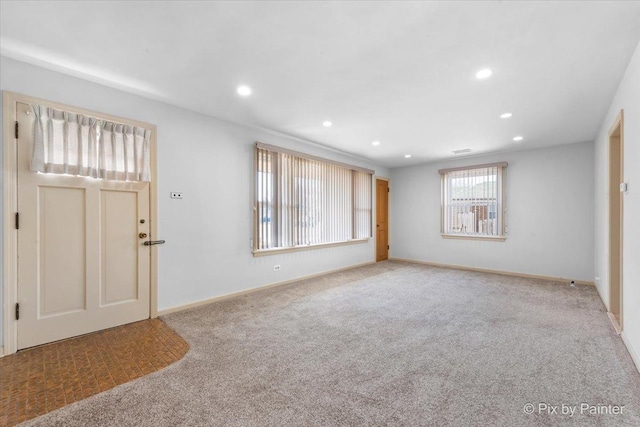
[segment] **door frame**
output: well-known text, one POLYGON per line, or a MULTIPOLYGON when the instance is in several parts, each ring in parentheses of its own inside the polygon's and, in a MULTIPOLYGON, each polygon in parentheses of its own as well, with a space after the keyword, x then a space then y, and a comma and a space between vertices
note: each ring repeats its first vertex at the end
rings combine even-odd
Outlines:
MULTIPOLYGON (((377 222, 377 206, 378 202, 377 197, 377 180, 387 181, 388 188, 390 193, 390 178, 382 176, 374 175, 373 178, 373 190, 375 202, 375 208, 372 216, 372 233, 375 233, 374 238, 374 262, 378 262, 377 259, 377 236, 376 227, 373 227, 377 222)), ((390 226, 389 228, 390 220, 390 207, 389 201, 390 197, 388 195, 387 202, 387 242, 390 247, 390 226)), ((389 248, 387 254, 388 259, 390 259, 389 255, 390 251, 389 248)))
POLYGON ((608 142, 607 146, 608 154, 608 169, 607 184, 609 188, 608 219, 608 226, 609 232, 607 245, 609 254, 608 270, 609 282, 608 291, 609 295, 608 314, 617 332, 621 333, 623 329, 623 256, 624 216, 624 195, 618 190, 618 186, 624 181, 624 110, 620 110, 608 132, 608 142), (617 269, 618 283, 617 295, 614 291, 612 277, 613 268, 617 269), (617 297, 619 320, 615 315, 611 310, 614 297, 617 297), (615 207, 619 210, 618 218, 611 218, 611 212, 614 207, 614 202, 619 205, 615 207), (614 187, 612 174, 616 172, 612 170, 614 164, 618 166, 617 171, 617 181, 614 187), (617 254, 619 259, 614 259, 611 248, 616 244, 618 247, 617 254), (616 163, 612 157, 612 152, 617 152, 618 158, 616 163), (617 221, 617 227, 612 227, 613 221, 617 221), (618 236, 614 237, 612 231, 617 231, 618 236), (620 135, 613 135, 618 132, 620 135), (618 141, 613 141, 615 137, 618 141), (613 146, 617 143, 617 147, 613 146))
MULTIPOLYGON (((4 348, 0 342, 0 357, 15 353, 17 349, 17 321, 15 317, 13 308, 18 301, 18 291, 17 274, 18 262, 17 251, 18 233, 15 227, 15 214, 17 210, 17 153, 15 130, 17 103, 35 103, 121 123, 151 129, 150 148, 150 181, 149 185, 150 221, 150 230, 151 238, 157 238, 157 192, 156 143, 157 127, 152 124, 111 115, 8 91, 3 91, 3 140, 2 144, 3 156, 3 206, 2 210, 3 252, 3 330, 4 348)), ((158 256, 155 247, 150 245, 150 293, 149 308, 150 318, 157 318, 158 256)))

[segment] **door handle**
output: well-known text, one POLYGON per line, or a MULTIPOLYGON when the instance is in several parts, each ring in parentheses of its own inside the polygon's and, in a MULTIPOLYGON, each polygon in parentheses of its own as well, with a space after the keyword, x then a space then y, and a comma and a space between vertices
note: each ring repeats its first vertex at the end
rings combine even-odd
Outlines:
POLYGON ((154 241, 145 241, 143 244, 146 246, 158 245, 166 243, 165 242, 165 240, 158 240, 154 241))

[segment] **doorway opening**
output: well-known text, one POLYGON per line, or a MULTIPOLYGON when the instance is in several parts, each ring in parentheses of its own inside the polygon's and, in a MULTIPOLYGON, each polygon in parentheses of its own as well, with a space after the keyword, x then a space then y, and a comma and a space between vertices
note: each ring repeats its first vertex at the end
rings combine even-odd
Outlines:
POLYGON ((621 110, 609 132, 609 307, 608 314, 618 334, 623 330, 623 290, 622 286, 623 266, 622 250, 623 246, 623 191, 621 187, 624 180, 623 165, 624 167, 623 111, 621 110))

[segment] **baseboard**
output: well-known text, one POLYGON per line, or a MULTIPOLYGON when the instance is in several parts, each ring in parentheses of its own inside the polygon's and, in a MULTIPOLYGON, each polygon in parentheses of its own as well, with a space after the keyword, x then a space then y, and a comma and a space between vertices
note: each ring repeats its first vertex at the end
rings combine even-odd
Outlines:
POLYGON ((326 271, 309 275, 303 276, 293 279, 260 286, 226 294, 172 307, 166 309, 158 310, 158 316, 165 315, 217 302, 238 297, 259 291, 289 284, 300 281, 318 277, 333 273, 344 271, 369 265, 376 263, 372 261, 360 264, 326 271))
POLYGON ((538 279, 557 282, 563 282, 568 283, 574 280, 576 284, 595 286, 595 282, 584 281, 557 277, 537 275, 522 273, 488 269, 458 265, 436 263, 432 262, 418 260, 399 258, 389 258, 393 261, 399 261, 417 264, 421 264, 436 267, 446 268, 469 271, 503 275, 526 278, 538 279))
POLYGON ((5 355, 4 352, 4 347, 2 346, 0 346, 0 358, 4 356, 5 355))
POLYGON ((640 372, 640 359, 635 352, 628 339, 623 330, 620 334, 620 335, 638 371, 640 372))

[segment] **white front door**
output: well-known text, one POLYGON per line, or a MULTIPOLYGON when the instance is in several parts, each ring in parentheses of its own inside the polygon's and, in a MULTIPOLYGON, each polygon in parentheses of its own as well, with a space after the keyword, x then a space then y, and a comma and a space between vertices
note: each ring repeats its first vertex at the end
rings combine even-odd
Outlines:
POLYGON ((29 105, 18 102, 16 114, 20 130, 17 145, 18 210, 19 214, 18 245, 18 285, 19 319, 17 323, 18 350, 25 348, 148 318, 150 313, 150 247, 143 245, 150 230, 149 182, 121 182, 71 176, 34 173, 29 170, 33 141, 32 127, 34 118, 29 105))

